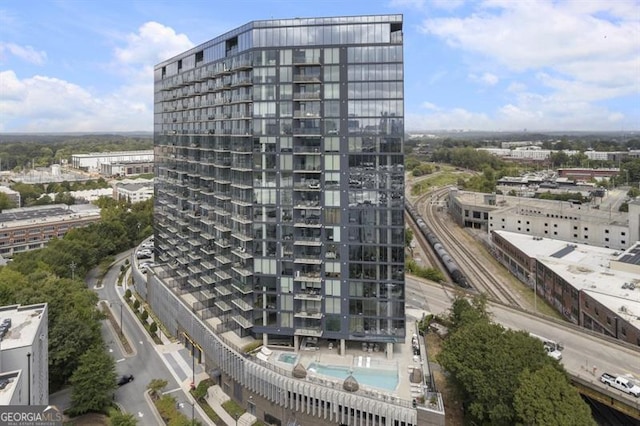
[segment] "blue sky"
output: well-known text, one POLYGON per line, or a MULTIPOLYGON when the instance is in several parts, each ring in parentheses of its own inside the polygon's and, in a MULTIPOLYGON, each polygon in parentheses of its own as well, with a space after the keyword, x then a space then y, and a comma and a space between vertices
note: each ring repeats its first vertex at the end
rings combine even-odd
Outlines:
POLYGON ((411 131, 463 129, 504 131, 523 130, 640 130, 640 0, 582 0, 562 1, 540 0, 221 0, 210 1, 118 0, 103 1, 83 0, 0 0, 0 132, 152 131, 153 66, 163 60, 249 21, 273 18, 400 13, 404 15, 406 129, 411 131))

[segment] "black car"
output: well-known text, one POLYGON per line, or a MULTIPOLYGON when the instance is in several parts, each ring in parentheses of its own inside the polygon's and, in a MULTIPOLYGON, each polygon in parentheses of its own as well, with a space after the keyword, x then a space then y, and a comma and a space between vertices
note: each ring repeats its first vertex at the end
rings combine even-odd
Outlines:
POLYGON ((134 380, 134 376, 130 374, 124 374, 126 375, 122 375, 117 378, 117 385, 120 386, 124 385, 134 380))

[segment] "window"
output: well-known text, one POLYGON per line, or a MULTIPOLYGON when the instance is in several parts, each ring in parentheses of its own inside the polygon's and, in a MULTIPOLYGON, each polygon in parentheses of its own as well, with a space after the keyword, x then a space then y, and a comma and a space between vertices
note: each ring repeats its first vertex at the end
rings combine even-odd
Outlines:
POLYGON ((607 229, 605 229, 605 234, 609 234, 609 230, 607 229))
POLYGON ((336 296, 340 296, 341 295, 340 286, 340 282, 341 281, 337 280, 327 279, 329 280, 325 280, 325 293, 328 295, 336 296))
POLYGON ((339 207, 340 205, 340 192, 338 191, 325 191, 325 206, 330 207, 339 207))
POLYGON ((339 155, 326 155, 325 158, 325 170, 340 170, 340 159, 339 155))

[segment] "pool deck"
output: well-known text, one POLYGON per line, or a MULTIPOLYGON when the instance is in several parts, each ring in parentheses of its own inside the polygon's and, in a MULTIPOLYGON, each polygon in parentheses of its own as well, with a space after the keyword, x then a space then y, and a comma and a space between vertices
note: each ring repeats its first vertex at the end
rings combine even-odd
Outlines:
MULTIPOLYGON (((277 346, 268 347, 273 351, 265 361, 285 370, 291 370, 300 362, 307 370, 307 378, 310 382, 322 384, 328 381, 343 381, 329 376, 318 375, 308 371, 309 366, 313 363, 332 366, 378 370, 397 370, 398 376, 398 384, 395 391, 370 387, 361 385, 365 390, 380 394, 385 394, 409 401, 426 392, 424 377, 429 374, 426 360, 424 340, 421 336, 416 337, 420 343, 421 354, 418 358, 413 355, 412 342, 414 332, 408 331, 405 340, 405 344, 395 344, 392 359, 387 359, 384 349, 387 345, 377 345, 383 348, 376 351, 365 351, 361 342, 347 342, 345 353, 341 355, 334 341, 331 349, 327 340, 319 339, 317 349, 301 349, 285 348, 277 346), (410 375, 414 368, 420 368, 423 372, 423 385, 410 382, 410 375), (292 364, 278 360, 282 353, 298 355, 298 360, 292 364)), ((407 321, 407 330, 415 330, 415 321, 407 321)))

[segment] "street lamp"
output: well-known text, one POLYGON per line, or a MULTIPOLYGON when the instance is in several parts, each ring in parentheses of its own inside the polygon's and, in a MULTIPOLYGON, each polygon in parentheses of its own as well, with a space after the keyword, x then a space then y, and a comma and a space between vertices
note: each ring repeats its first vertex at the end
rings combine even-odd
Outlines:
POLYGON ((30 407, 31 403, 31 354, 29 351, 27 354, 27 373, 28 397, 28 404, 30 407))
POLYGON ((74 280, 75 275, 74 275, 77 265, 76 263, 72 261, 69 266, 71 270, 72 276, 72 280, 74 280))

